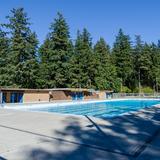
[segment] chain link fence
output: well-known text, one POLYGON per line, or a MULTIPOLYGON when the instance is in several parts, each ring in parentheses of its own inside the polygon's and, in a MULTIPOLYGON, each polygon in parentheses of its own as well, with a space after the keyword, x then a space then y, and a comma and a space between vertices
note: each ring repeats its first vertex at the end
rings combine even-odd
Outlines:
POLYGON ((113 93, 112 96, 112 98, 160 98, 160 93, 113 93))

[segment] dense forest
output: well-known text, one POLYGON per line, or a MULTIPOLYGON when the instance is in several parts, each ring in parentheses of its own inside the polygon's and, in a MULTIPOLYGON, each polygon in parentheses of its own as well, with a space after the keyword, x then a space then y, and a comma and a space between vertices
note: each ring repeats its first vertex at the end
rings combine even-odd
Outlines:
POLYGON ((57 17, 51 23, 49 27, 49 33, 47 34, 43 44, 39 44, 36 33, 31 30, 31 25, 30 20, 23 8, 12 9, 6 18, 8 23, 1 23, 0 28, 0 87, 7 87, 32 88, 64 88, 68 87, 85 88, 100 90, 113 90, 116 92, 148 92, 157 91, 160 86, 160 42, 148 44, 142 40, 140 35, 135 35, 135 40, 131 41, 130 37, 124 33, 121 28, 115 38, 115 42, 111 48, 102 37, 94 44, 92 42, 92 38, 88 30, 85 28, 81 31, 77 30, 77 36, 75 40, 70 39, 69 26, 61 13, 57 13, 57 17))

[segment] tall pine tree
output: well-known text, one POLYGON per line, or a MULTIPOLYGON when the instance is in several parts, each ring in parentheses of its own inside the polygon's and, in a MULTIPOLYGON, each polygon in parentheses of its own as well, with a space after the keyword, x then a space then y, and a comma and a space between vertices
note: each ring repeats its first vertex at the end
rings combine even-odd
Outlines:
POLYGON ((124 34, 122 30, 123 29, 120 29, 113 47, 112 53, 113 63, 115 64, 117 71, 118 77, 121 78, 122 84, 125 86, 130 87, 130 79, 133 73, 133 63, 132 50, 129 36, 124 34))
POLYGON ((132 51, 133 55, 133 64, 134 68, 133 75, 133 81, 132 88, 134 89, 140 87, 140 85, 139 87, 141 79, 140 75, 141 77, 140 73, 141 75, 140 70, 140 65, 139 60, 142 53, 143 47, 144 45, 142 39, 141 41, 141 37, 140 35, 136 35, 135 38, 135 46, 133 48, 133 53, 132 51))
POLYGON ((65 87, 67 86, 66 81, 67 83, 68 66, 69 56, 70 58, 70 53, 72 46, 70 39, 69 32, 69 28, 66 22, 66 21, 61 13, 59 13, 58 12, 57 17, 51 25, 50 30, 50 32, 47 37, 44 43, 40 48, 41 60, 41 68, 42 80, 41 82, 44 88, 45 87, 49 88, 52 87, 65 87))
POLYGON ((110 51, 110 47, 108 46, 103 38, 100 38, 100 39, 96 44, 94 47, 94 51, 96 56, 96 63, 95 72, 96 70, 95 79, 95 84, 97 89, 99 89, 116 90, 116 91, 118 90, 120 81, 119 80, 117 77, 116 69, 114 65, 111 62, 110 51))
POLYGON ((0 29, 0 86, 3 87, 10 86, 12 85, 11 76, 8 69, 9 65, 8 66, 9 60, 8 61, 9 54, 9 48, 10 44, 9 42, 9 38, 7 38, 6 33, 0 29))
POLYGON ((26 88, 36 88, 36 84, 38 68, 38 63, 36 58, 37 56, 37 49, 38 41, 35 33, 31 31, 32 30, 28 27, 30 26, 29 19, 23 8, 20 8, 16 9, 12 9, 10 15, 6 17, 9 21, 9 23, 4 25, 9 31, 10 33, 10 52, 9 57, 10 65, 10 69, 13 75, 12 74, 13 80, 13 84, 16 86, 26 88))
POLYGON ((137 58, 137 62, 139 65, 139 70, 141 85, 144 86, 152 86, 151 78, 151 74, 152 60, 152 56, 151 58, 152 51, 151 46, 146 43, 145 43, 143 47, 142 51, 138 59, 137 58))
POLYGON ((91 36, 90 38, 90 33, 84 28, 82 33, 81 34, 78 30, 77 36, 77 40, 76 38, 74 53, 70 61, 70 68, 69 72, 70 76, 70 86, 73 87, 93 88, 95 87, 94 83, 95 67, 93 67, 97 64, 93 61, 95 61, 95 56, 93 52, 92 45, 91 36))
POLYGON ((160 85, 160 49, 159 45, 157 45, 153 43, 152 43, 151 48, 152 48, 152 52, 151 56, 152 60, 151 72, 150 70, 151 74, 151 81, 152 81, 151 83, 153 86, 156 92, 158 92, 160 85))

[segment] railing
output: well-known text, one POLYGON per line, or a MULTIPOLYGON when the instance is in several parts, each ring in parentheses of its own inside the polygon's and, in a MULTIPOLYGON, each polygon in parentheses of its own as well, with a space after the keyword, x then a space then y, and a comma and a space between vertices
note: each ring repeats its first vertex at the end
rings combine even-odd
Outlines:
POLYGON ((113 93, 112 98, 160 98, 160 93, 113 93))

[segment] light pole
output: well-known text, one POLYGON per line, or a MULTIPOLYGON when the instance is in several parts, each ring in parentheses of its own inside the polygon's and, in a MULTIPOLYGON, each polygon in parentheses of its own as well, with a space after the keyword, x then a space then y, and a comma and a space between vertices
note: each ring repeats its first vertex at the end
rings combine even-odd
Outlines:
POLYGON ((157 78, 156 76, 156 90, 158 94, 158 85, 159 85, 158 81, 160 78, 157 78))
POLYGON ((141 75, 140 68, 138 74, 139 87, 139 96, 141 92, 141 75))
POLYGON ((121 77, 121 94, 123 90, 123 79, 121 77))

